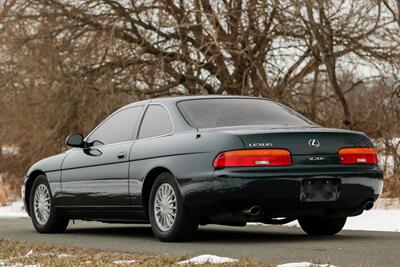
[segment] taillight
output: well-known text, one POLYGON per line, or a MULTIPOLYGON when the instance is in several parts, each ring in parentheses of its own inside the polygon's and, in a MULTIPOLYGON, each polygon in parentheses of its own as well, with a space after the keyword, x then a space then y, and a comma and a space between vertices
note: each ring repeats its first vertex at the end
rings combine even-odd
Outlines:
POLYGON ((215 159, 212 165, 216 168, 233 167, 273 166, 286 166, 291 165, 291 157, 290 152, 284 149, 252 149, 248 150, 240 150, 224 152, 218 155, 215 159))
POLYGON ((339 150, 339 152, 340 160, 341 164, 376 164, 378 163, 378 159, 377 154, 374 148, 343 148, 339 150))

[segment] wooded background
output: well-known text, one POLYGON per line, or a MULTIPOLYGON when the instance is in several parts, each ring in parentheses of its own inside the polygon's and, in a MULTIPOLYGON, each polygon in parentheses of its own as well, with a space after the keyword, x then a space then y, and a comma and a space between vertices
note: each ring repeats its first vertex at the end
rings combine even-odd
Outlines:
POLYGON ((16 193, 28 167, 37 160, 65 149, 63 141, 70 132, 87 133, 111 112, 122 105, 142 99, 173 95, 226 94, 262 96, 284 103, 322 125, 364 131, 373 139, 387 163, 395 165, 388 172, 385 190, 387 196, 400 196, 400 153, 400 0, 351 1, 345 0, 284 1, 266 0, 164 0, 85 1, 75 0, 0 0, 0 146, 17 146, 21 150, 19 154, 5 153, 0 154, 0 172, 3 176, 0 186, 16 193))

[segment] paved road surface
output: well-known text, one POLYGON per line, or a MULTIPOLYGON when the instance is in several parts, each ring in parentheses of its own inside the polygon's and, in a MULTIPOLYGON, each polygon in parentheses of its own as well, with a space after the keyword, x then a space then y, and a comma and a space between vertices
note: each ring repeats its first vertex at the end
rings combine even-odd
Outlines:
POLYGON ((277 264, 291 262, 310 261, 324 263, 330 263, 340 267, 345 266, 400 266, 400 233, 356 231, 342 231, 339 235, 331 237, 310 237, 304 234, 301 229, 277 226, 248 226, 244 228, 213 226, 200 227, 196 241, 185 243, 163 243, 154 238, 149 225, 117 225, 77 221, 75 225, 70 224, 67 233, 49 235, 39 234, 35 232, 28 219, 0 219, 0 238, 22 240, 27 240, 35 242, 71 245, 116 251, 152 254, 186 254, 191 255, 210 254, 238 258, 251 258, 277 264))

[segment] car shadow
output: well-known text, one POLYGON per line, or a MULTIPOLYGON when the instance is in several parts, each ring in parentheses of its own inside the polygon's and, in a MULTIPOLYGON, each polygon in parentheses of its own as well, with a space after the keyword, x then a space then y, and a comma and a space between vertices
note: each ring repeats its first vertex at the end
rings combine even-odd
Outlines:
POLYGON ((96 226, 91 227, 85 226, 84 228, 80 227, 79 222, 77 225, 67 229, 66 234, 70 233, 74 234, 87 235, 112 236, 119 237, 117 236, 141 237, 145 238, 154 236, 151 227, 148 225, 116 225, 118 224, 112 225, 108 225, 104 226, 100 224, 100 227, 96 226))
MULTIPOLYGON (((188 242, 204 243, 211 242, 215 243, 228 244, 232 242, 250 243, 275 242, 311 242, 320 241, 339 242, 350 239, 357 239, 359 240, 372 239, 376 240, 377 236, 373 235, 369 236, 364 234, 357 234, 357 232, 347 231, 343 231, 337 235, 333 236, 309 236, 297 228, 274 226, 242 227, 207 226, 205 227, 200 227, 194 240, 188 242)), ((158 241, 154 236, 150 226, 148 225, 133 225, 125 226, 114 225, 112 226, 106 226, 89 228, 89 227, 82 228, 78 227, 69 228, 66 233, 84 235, 125 238, 132 238, 152 241, 150 240, 158 241)))

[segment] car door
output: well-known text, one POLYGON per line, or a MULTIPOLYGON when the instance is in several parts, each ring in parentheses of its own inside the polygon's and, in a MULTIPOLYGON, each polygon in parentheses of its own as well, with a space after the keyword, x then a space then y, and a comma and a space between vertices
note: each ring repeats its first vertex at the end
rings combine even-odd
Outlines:
POLYGON ((63 205, 67 206, 94 207, 116 207, 129 206, 130 202, 129 191, 129 182, 128 178, 129 170, 129 155, 133 142, 133 135, 135 131, 137 123, 143 112, 143 106, 137 106, 118 111, 110 116, 93 131, 85 140, 90 145, 85 148, 73 148, 66 157, 62 165, 62 174, 61 181, 63 205))

